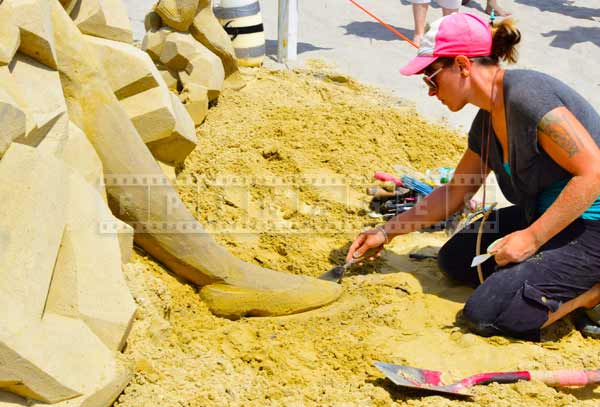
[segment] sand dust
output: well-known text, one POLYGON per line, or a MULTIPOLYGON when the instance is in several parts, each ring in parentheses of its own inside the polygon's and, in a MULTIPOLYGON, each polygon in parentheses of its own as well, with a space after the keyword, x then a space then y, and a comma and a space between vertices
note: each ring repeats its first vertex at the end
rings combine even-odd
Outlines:
MULTIPOLYGON (((396 239, 382 259, 366 267, 353 269, 343 283, 344 293, 340 301, 320 309, 289 317, 244 319, 231 321, 214 317, 200 299, 196 288, 184 283, 142 253, 136 253, 134 263, 125 266, 126 277, 140 309, 124 355, 135 369, 134 378, 115 406, 397 406, 596 406, 600 395, 592 389, 556 390, 539 383, 495 384, 473 388, 474 400, 468 401, 398 389, 371 364, 376 360, 444 371, 444 380, 452 381, 478 372, 529 369, 597 368, 600 364, 600 341, 582 338, 569 321, 560 322, 545 334, 546 341, 539 344, 496 337, 484 338, 468 333, 456 318, 471 289, 454 285, 438 272, 434 260, 413 261, 407 253, 439 247, 447 238, 443 232, 413 234, 396 239)), ((350 240, 360 229, 375 224, 366 216, 368 199, 364 192, 375 169, 392 172, 395 164, 409 165, 419 171, 455 163, 466 145, 464 137, 423 121, 405 104, 358 83, 322 64, 309 71, 249 71, 249 85, 240 92, 224 92, 199 132, 200 143, 178 175, 178 189, 190 209, 219 242, 240 258, 277 270, 316 276, 342 262, 350 240)))

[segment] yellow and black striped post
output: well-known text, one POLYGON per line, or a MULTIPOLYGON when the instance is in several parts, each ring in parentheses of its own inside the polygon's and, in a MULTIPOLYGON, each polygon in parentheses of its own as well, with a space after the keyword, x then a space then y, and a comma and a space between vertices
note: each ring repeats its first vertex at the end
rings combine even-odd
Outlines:
POLYGON ((244 66, 260 66, 263 62, 265 55, 265 39, 260 8, 260 4, 258 0, 221 0, 220 5, 214 8, 215 15, 219 20, 227 33, 230 35, 239 65, 244 66))

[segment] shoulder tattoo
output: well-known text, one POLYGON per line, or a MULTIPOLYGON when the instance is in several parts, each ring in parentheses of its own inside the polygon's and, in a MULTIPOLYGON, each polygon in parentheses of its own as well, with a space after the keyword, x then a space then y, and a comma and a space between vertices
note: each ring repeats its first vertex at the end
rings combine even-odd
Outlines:
POLYGON ((550 138, 555 144, 566 152, 569 158, 579 152, 579 148, 576 140, 577 134, 562 112, 551 111, 544 116, 538 125, 538 130, 542 132, 550 138))

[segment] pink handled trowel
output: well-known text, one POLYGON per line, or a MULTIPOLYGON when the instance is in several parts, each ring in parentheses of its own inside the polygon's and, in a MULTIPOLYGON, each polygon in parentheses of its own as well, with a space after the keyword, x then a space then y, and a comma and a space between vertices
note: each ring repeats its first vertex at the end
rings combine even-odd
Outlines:
POLYGON ((373 363, 388 378, 398 386, 456 396, 473 397, 468 391, 471 386, 495 383, 514 383, 520 381, 538 381, 550 386, 582 386, 600 383, 600 370, 571 370, 549 371, 524 371, 480 373, 451 384, 444 384, 441 379, 442 372, 380 362, 373 363))

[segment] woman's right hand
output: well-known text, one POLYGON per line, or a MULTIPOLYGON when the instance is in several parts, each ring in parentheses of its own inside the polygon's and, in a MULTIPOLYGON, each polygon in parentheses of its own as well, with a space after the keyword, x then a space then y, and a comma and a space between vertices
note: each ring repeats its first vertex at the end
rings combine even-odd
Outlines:
POLYGON ((369 256, 369 260, 374 260, 375 257, 379 257, 384 247, 383 246, 388 241, 385 233, 381 228, 382 227, 366 231, 359 234, 350 247, 347 256, 346 261, 349 262, 355 259, 363 257, 370 249, 374 249, 375 252, 369 256))

